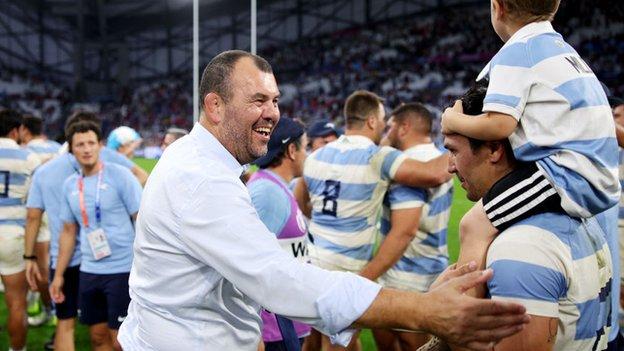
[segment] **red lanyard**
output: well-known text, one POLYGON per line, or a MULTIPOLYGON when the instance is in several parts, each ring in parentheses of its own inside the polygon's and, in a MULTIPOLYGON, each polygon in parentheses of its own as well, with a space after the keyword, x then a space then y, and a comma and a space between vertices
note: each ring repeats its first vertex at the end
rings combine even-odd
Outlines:
MULTIPOLYGON (((89 228, 89 220, 86 208, 84 197, 84 178, 81 172, 78 178, 77 182, 79 193, 79 204, 81 212, 83 223, 85 228, 89 228)), ((101 222, 101 213, 100 194, 100 190, 102 181, 102 177, 104 168, 104 164, 100 163, 100 168, 98 172, 98 179, 96 187, 95 210, 96 215, 96 219, 98 226, 101 222)))

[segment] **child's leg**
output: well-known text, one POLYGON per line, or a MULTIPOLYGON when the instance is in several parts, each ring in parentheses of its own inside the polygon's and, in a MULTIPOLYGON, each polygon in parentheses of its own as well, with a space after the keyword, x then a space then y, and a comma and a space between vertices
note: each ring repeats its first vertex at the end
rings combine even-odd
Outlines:
MULTIPOLYGON (((488 248, 498 232, 496 228, 491 223, 486 214, 481 199, 467 212, 461 220, 459 228, 460 248, 459 258, 457 264, 460 266, 474 260, 478 264, 478 269, 485 269, 486 257, 488 248)), ((469 290, 466 294, 476 297, 485 297, 486 291, 485 285, 469 290)))

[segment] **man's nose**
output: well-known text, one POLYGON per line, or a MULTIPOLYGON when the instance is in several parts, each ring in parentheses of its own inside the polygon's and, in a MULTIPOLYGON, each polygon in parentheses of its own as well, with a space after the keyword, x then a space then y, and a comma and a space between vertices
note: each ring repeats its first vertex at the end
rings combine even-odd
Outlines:
POLYGON ((456 172, 456 168, 455 163, 454 156, 451 155, 449 158, 448 165, 448 172, 450 173, 454 173, 456 172))

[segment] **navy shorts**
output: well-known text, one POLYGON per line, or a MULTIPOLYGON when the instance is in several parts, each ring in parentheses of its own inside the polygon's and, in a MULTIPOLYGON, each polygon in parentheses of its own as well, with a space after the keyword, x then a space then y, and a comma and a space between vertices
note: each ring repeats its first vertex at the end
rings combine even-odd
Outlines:
MULTIPOLYGON (((62 291, 65 297, 64 303, 55 304, 56 313, 56 317, 60 320, 75 318, 78 314, 79 286, 80 265, 71 267, 67 267, 63 275, 64 281, 62 291)), ((53 280, 56 269, 50 268, 50 280, 53 280)))
POLYGON ((93 274, 84 272, 80 272, 80 292, 79 296, 80 320, 83 324, 92 325, 107 322, 109 329, 118 329, 127 315, 128 306, 130 302, 128 281, 129 277, 129 273, 110 274, 93 274))

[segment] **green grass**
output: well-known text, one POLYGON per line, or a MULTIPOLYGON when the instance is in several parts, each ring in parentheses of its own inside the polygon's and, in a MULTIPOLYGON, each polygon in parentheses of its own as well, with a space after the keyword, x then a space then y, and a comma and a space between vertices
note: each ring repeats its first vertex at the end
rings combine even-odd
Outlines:
MULTIPOLYGON (((464 191, 455 179, 455 189, 448 234, 448 248, 451 261, 456 261, 459 249, 457 228, 460 220, 464 213, 472 206, 472 202, 466 199, 464 191)), ((27 345, 28 350, 42 350, 43 346, 49 339, 53 332, 54 327, 39 327, 30 329, 28 334, 27 345)), ((6 307, 4 301, 4 294, 0 294, 0 351, 8 349, 8 336, 5 330, 7 314, 6 307)), ((78 325, 76 333, 76 348, 78 351, 89 350, 90 346, 87 327, 83 325, 78 325)), ((369 330, 364 330, 361 334, 360 339, 362 343, 364 351, 372 351, 376 349, 372 336, 369 330)), ((152 170, 156 163, 155 160, 135 158, 135 163, 149 172, 152 170)))

